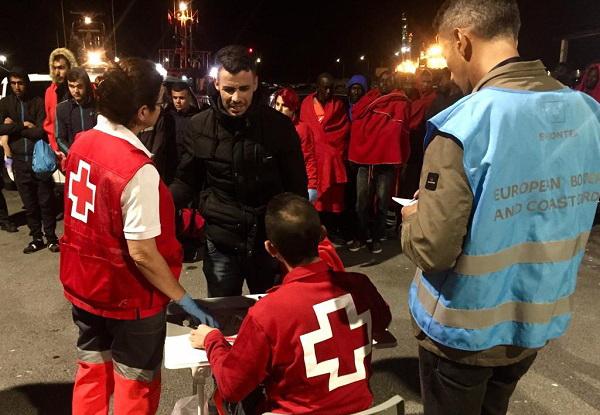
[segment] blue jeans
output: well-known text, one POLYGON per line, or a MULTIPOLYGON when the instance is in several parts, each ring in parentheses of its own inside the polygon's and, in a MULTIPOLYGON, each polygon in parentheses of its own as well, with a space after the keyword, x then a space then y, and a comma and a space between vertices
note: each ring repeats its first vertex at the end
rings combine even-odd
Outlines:
POLYGON ((203 269, 207 282, 209 297, 238 296, 242 294, 243 283, 245 279, 251 294, 258 294, 263 293, 274 285, 280 272, 280 267, 278 261, 271 257, 262 247, 250 255, 230 253, 221 251, 211 240, 207 239, 206 242, 203 269))
POLYGON ((371 238, 376 242, 380 241, 385 235, 385 222, 390 199, 390 193, 395 177, 395 165, 376 165, 370 166, 362 165, 358 167, 356 187, 357 191, 356 212, 357 212, 359 228, 359 239, 364 240, 371 238), (373 206, 374 195, 378 202, 373 206))

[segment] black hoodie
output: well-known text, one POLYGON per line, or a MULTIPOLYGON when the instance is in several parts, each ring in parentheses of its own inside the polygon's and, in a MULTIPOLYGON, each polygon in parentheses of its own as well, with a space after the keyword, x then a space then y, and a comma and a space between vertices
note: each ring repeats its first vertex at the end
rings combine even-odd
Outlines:
POLYGON ((46 135, 43 129, 43 123, 45 118, 44 105, 44 100, 40 97, 32 97, 29 95, 30 81, 28 75, 22 70, 13 70, 8 76, 17 76, 25 80, 26 84, 26 88, 24 96, 20 99, 15 96, 12 91, 4 98, 0 100, 0 135, 9 135, 9 147, 11 148, 14 158, 27 161, 31 160, 32 155, 35 142, 41 139, 45 139, 46 135), (27 128, 23 125, 26 120, 36 125, 34 128, 27 128), (8 117, 14 122, 10 124, 4 123, 8 117))

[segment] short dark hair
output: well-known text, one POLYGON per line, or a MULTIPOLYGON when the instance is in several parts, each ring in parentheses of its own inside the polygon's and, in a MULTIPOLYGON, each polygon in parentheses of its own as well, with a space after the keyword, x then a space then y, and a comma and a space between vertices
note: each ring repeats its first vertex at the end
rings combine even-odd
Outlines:
POLYGON ((163 80, 151 61, 139 58, 125 58, 107 70, 97 90, 98 100, 98 112, 113 122, 127 126, 134 118, 139 108, 145 105, 151 108, 155 107, 163 80))
POLYGON ((512 36, 517 40, 521 24, 520 13, 516 0, 446 0, 440 8, 435 18, 433 26, 437 33, 448 29, 459 28, 471 28, 476 35, 485 39, 491 39, 504 36, 512 36))
POLYGON ((53 56, 52 61, 53 62, 58 61, 56 60, 64 59, 66 62, 69 68, 71 68, 71 63, 67 57, 65 55, 61 54, 57 54, 53 56))
POLYGON ((335 79, 332 74, 328 73, 329 72, 325 72, 320 74, 319 74, 317 78, 317 84, 321 79, 328 78, 332 80, 332 81, 335 80, 335 79))
POLYGON ((175 82, 171 87, 171 91, 180 92, 184 91, 188 91, 189 93, 189 88, 188 84, 182 81, 183 82, 175 82))
POLYGON ((273 197, 267 206, 265 221, 267 237, 279 251, 281 255, 292 267, 318 256, 318 247, 321 237, 321 224, 318 212, 307 199, 291 193, 284 193, 273 197))
POLYGON ((90 80, 89 76, 85 70, 83 68, 79 67, 75 67, 69 69, 66 74, 66 80, 69 82, 79 82, 84 83, 87 87, 89 83, 90 85, 90 80))
POLYGON ((239 45, 230 45, 219 50, 216 54, 215 62, 218 67, 223 68, 228 72, 235 75, 242 71, 248 71, 256 73, 256 63, 246 47, 239 45))

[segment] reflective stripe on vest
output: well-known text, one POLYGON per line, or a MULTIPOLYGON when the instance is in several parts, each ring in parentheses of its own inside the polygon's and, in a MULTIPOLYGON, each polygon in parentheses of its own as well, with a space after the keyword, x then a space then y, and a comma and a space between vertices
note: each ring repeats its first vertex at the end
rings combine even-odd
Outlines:
POLYGON ((455 268, 456 273, 465 275, 476 276, 483 275, 499 271, 515 264, 534 263, 547 263, 560 262, 570 260, 585 248, 590 235, 589 230, 578 235, 576 238, 562 241, 542 242, 528 242, 518 245, 513 246, 497 253, 488 255, 461 255, 458 259, 455 268))
POLYGON ((425 310, 440 324, 450 327, 463 328, 469 330, 480 329, 496 325, 506 321, 533 324, 546 324, 557 316, 571 312, 570 295, 551 303, 510 302, 504 303, 492 308, 471 310, 467 309, 453 309, 447 307, 423 285, 420 272, 415 278, 418 299, 425 310))
POLYGON ((418 273, 409 291, 409 307, 416 322, 429 337, 446 346, 462 350, 477 351, 500 345, 539 347, 564 333, 570 321, 570 302, 600 194, 600 105, 589 96, 567 89, 549 92, 537 92, 486 88, 465 98, 430 120, 425 143, 429 143, 435 136, 454 137, 463 148, 463 167, 473 194, 473 210, 462 251, 453 269, 438 273, 418 273))

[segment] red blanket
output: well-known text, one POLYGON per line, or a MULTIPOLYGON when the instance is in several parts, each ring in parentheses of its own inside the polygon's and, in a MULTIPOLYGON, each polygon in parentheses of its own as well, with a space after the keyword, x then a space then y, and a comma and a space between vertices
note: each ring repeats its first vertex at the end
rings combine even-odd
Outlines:
POLYGON ((394 92, 382 96, 378 89, 373 89, 360 99, 352 108, 352 122, 351 135, 348 159, 354 163, 374 165, 381 164, 404 164, 408 159, 410 152, 409 132, 410 102, 403 92, 394 92))
POLYGON ((315 94, 313 93, 304 99, 301 106, 300 120, 308 125, 314 136, 315 149, 317 165, 319 199, 316 205, 320 211, 337 211, 340 204, 343 205, 343 192, 338 192, 335 188, 347 182, 344 160, 347 148, 350 126, 344 103, 339 98, 334 98, 324 106, 325 116, 322 122, 318 121, 314 108, 314 102, 315 94), (333 191, 328 193, 329 189, 333 191))
POLYGON ((431 107, 437 96, 437 92, 432 92, 426 95, 422 95, 417 99, 412 102, 411 107, 410 130, 414 130, 418 129, 420 125, 426 121, 425 116, 429 108, 431 107))
POLYGON ((587 80, 589 76, 589 72, 594 66, 600 73, 600 64, 592 64, 587 68, 577 89, 580 91, 584 92, 591 96, 599 102, 600 102, 600 81, 596 83, 595 87, 591 90, 586 88, 587 80))
POLYGON ((315 152, 314 137, 310 127, 304 122, 299 121, 295 126, 300 139, 301 147, 304 158, 308 181, 308 189, 317 189, 318 185, 318 177, 316 156, 315 152))

